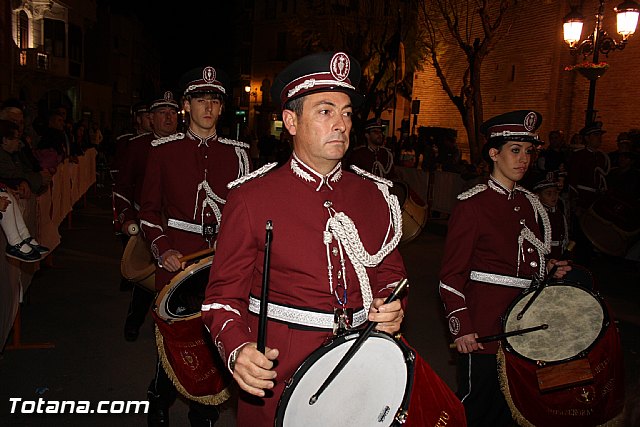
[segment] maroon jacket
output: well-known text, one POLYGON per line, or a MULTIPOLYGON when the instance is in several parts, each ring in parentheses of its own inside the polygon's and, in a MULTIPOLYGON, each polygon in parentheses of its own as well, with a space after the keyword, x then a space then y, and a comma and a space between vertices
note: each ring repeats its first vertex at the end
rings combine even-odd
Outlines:
MULTIPOLYGON (((543 275, 545 267, 545 254, 549 252, 551 230, 546 212, 536 196, 518 185, 513 191, 507 190, 490 177, 487 185, 481 184, 458 196, 459 202, 454 208, 448 226, 448 230, 440 276, 440 295, 445 307, 445 312, 451 334, 453 339, 476 332, 480 337, 502 333, 502 318, 513 300, 529 285, 534 274, 543 275), (543 227, 546 232, 543 240, 541 233, 543 227), (521 244, 518 239, 524 237, 521 244)), ((484 344, 485 350, 478 352, 492 354, 497 352, 497 342, 484 344)))
POLYGON ((142 188, 149 150, 153 140, 159 138, 152 133, 146 133, 130 138, 128 141, 119 143, 127 145, 121 147, 120 159, 118 162, 119 171, 117 174, 114 189, 114 201, 117 214, 123 224, 128 221, 138 219, 138 212, 140 208, 142 188))
POLYGON ((367 144, 356 148, 352 151, 349 157, 349 163, 377 176, 388 179, 396 179, 396 175, 394 169, 393 155, 389 149, 382 146, 377 149, 372 149, 367 144))
MULTIPOLYGON (((186 255, 210 247, 214 240, 207 241, 197 228, 205 225, 217 228, 228 192, 227 184, 249 172, 249 164, 247 152, 248 145, 242 142, 214 137, 205 140, 189 131, 154 140, 149 152, 141 196, 140 225, 145 238, 150 242, 152 252, 157 260, 166 250, 175 249, 186 255), (192 227, 192 232, 170 225, 175 222, 192 227)), ((160 268, 156 270, 156 288, 160 289, 175 275, 160 268)))
POLYGON ((577 194, 578 206, 584 208, 588 208, 602 192, 606 191, 606 182, 605 177, 609 173, 610 165, 610 161, 607 154, 599 150, 591 150, 587 148, 582 148, 570 154, 568 162, 568 175, 569 183, 572 189, 577 194))
MULTIPOLYGON (((219 236, 203 307, 202 316, 223 359, 228 364, 229 355, 243 343, 257 341, 258 319, 255 308, 250 309, 250 296, 260 301, 267 219, 273 222, 273 234, 270 261, 269 303, 304 312, 302 319, 318 314, 330 315, 340 305, 330 289, 329 270, 335 290, 342 281, 341 258, 338 242, 334 237, 327 243, 325 229, 331 214, 344 213, 353 221, 365 250, 375 255, 394 233, 387 234, 390 226, 389 206, 374 182, 352 173, 344 173, 339 164, 328 176, 322 177, 293 156, 286 164, 260 178, 251 180, 230 192, 219 236)), ((238 426, 272 426, 276 409, 286 381, 310 354, 321 346, 332 334, 331 330, 317 327, 302 324, 275 317, 267 323, 266 346, 280 349, 276 370, 279 377, 271 397, 251 400, 239 399, 238 426)), ((375 266, 365 268, 373 298, 384 298, 389 295, 395 283, 407 275, 399 251, 391 249, 375 266)), ((363 311, 363 299, 359 279, 346 252, 344 256, 347 288, 346 308, 363 311)))

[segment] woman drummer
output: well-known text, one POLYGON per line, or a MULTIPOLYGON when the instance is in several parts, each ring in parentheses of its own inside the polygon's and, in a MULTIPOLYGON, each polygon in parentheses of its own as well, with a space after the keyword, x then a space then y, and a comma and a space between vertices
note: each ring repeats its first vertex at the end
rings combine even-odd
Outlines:
POLYGON ((502 333, 501 319, 511 303, 524 289, 528 288, 535 277, 543 277, 554 264, 559 263, 555 276, 561 278, 570 268, 565 261, 545 260, 551 246, 551 229, 546 211, 536 196, 517 184, 529 167, 532 152, 539 136, 535 133, 541 122, 541 115, 535 111, 519 110, 497 116, 484 123, 480 129, 487 139, 482 155, 489 164, 491 173, 486 184, 479 184, 458 196, 459 202, 451 214, 440 275, 439 293, 444 304, 449 329, 459 353, 458 364, 458 395, 464 404, 469 426, 507 426, 513 423, 510 411, 500 390, 496 361, 498 342, 478 343, 476 338, 502 333))

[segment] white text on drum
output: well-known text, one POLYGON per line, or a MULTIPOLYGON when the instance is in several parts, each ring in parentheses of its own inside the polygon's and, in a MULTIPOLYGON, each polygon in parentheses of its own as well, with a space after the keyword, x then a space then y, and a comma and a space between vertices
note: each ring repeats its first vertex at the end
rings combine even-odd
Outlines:
POLYGON ((149 401, 99 401, 94 409, 91 401, 59 401, 53 400, 49 401, 39 398, 38 401, 28 400, 24 400, 21 398, 13 397, 8 399, 11 403, 11 413, 32 414, 34 413, 39 414, 75 414, 113 414, 148 413, 149 405, 149 401))

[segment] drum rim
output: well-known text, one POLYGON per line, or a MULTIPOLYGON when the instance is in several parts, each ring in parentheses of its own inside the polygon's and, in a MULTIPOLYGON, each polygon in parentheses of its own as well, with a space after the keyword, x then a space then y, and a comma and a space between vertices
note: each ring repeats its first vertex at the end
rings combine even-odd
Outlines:
POLYGON ((154 304, 153 309, 157 316, 164 321, 169 323, 177 321, 183 321, 192 319, 201 316, 201 311, 187 315, 182 316, 178 315, 169 319, 161 314, 161 308, 164 308, 164 312, 167 313, 166 304, 177 288, 176 284, 181 283, 190 277, 199 272, 203 269, 211 266, 213 259, 213 255, 202 259, 190 265, 172 278, 170 282, 161 289, 156 298, 154 304))
MULTIPOLYGON (((546 287, 557 286, 564 286, 575 287, 588 293, 600 304, 603 312, 603 316, 601 328, 597 336, 589 346, 574 356, 560 360, 552 361, 535 360, 521 354, 513 348, 508 339, 503 339, 501 342, 506 351, 530 362, 544 366, 557 365, 579 359, 584 358, 602 338, 610 323, 610 316, 605 301, 597 292, 582 286, 578 283, 573 281, 568 281, 561 279, 554 279, 546 287)), ((505 330, 507 319, 518 302, 527 295, 536 289, 528 288, 515 299, 514 299, 505 313, 502 325, 503 332, 505 330)))
MULTIPOLYGON (((136 247, 145 242, 141 235, 137 234, 130 237, 125 247, 121 261, 121 274, 126 279, 135 282, 141 282, 155 274, 156 265, 153 261, 143 269, 134 271, 131 271, 130 264, 124 261, 130 259, 134 247, 136 247)), ((148 251, 152 259, 153 257, 150 251, 148 251)))
MULTIPOLYGON (((328 343, 324 344, 309 355, 295 371, 291 377, 286 380, 284 389, 277 404, 276 415, 274 427, 283 427, 284 415, 290 399, 297 383, 320 358, 335 347, 350 340, 355 341, 363 330, 355 330, 338 336, 328 343)), ((372 337, 381 338, 394 342, 401 350, 404 356, 407 369, 407 383, 405 387, 404 394, 400 407, 396 411, 393 416, 392 421, 396 421, 396 417, 401 411, 406 414, 409 408, 411 391, 413 386, 413 380, 415 365, 415 356, 414 351, 407 346, 401 339, 397 339, 389 334, 381 331, 372 331, 370 336, 367 339, 372 337)))

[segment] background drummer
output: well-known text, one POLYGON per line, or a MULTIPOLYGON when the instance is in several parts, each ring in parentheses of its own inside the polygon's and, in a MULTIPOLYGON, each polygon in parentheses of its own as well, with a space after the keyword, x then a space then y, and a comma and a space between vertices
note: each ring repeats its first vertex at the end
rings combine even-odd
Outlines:
MULTIPOLYGON (((247 144, 219 137, 216 130, 218 120, 223 111, 229 83, 224 71, 208 66, 194 69, 182 76, 181 85, 184 90, 183 109, 189 116, 189 127, 185 133, 179 133, 154 140, 151 145, 144 178, 140 216, 141 229, 151 246, 151 250, 158 263, 155 278, 157 291, 168 284, 181 268, 180 257, 213 247, 228 191, 227 184, 249 172, 247 144)), ((155 376, 150 385, 148 393, 150 402, 149 425, 168 425, 168 409, 176 395, 175 389, 158 360, 155 376)), ((219 415, 218 407, 190 401, 189 418, 193 426, 214 424, 219 415)))
MULTIPOLYGON (((349 145, 353 109, 363 97, 356 92, 361 70, 357 61, 343 53, 324 52, 305 57, 291 64, 278 75, 272 88, 272 98, 281 101, 283 121, 293 140, 293 155, 285 165, 239 186, 229 194, 202 312, 202 316, 220 353, 241 389, 249 394, 240 394, 237 416, 239 426, 273 426, 278 402, 287 380, 309 355, 331 337, 333 328, 343 321, 346 327, 362 325, 368 319, 379 323, 376 329, 391 333, 399 331, 403 316, 400 300, 383 306, 384 300, 405 273, 401 256, 395 247, 399 241, 398 224, 399 206, 395 203, 394 220, 390 220, 390 206, 382 194, 388 185, 350 173, 342 173, 341 160, 349 145), (258 317, 249 305, 259 301, 262 278, 266 220, 273 220, 273 239, 270 269, 269 304, 277 304, 279 320, 268 322, 265 355, 256 349, 258 317), (347 215, 357 227, 349 242, 330 236, 335 223, 330 220, 341 213, 347 215), (347 244, 361 242, 375 264, 369 267, 362 265, 358 254, 354 261, 347 253, 347 244), (315 86, 304 84, 315 77, 315 86)), ((357 405, 358 396, 352 396, 345 390, 344 404, 357 405)))
POLYGON ((394 167, 394 161, 392 151, 383 145, 385 141, 384 128, 381 118, 372 118, 366 121, 364 128, 364 133, 366 144, 356 147, 348 154, 347 163, 358 167, 368 172, 380 177, 392 180, 396 180, 396 175, 394 167))
MULTIPOLYGON (((127 141, 122 141, 121 158, 118 164, 119 168, 114 187, 114 201, 119 221, 122 225, 121 233, 128 239, 132 233, 137 234, 139 227, 139 212, 142 195, 142 185, 145 173, 149 150, 153 141, 176 133, 177 127, 177 114, 179 105, 171 91, 163 91, 147 106, 151 130, 132 137, 127 141)), ((135 341, 139 334, 139 330, 144 321, 153 299, 153 292, 134 285, 124 327, 124 336, 127 341, 135 341)), ((141 130, 147 122, 140 116, 141 130)))
POLYGON ((538 139, 536 132, 542 119, 539 113, 527 109, 503 114, 489 120, 480 127, 487 140, 482 153, 492 171, 486 184, 480 184, 458 196, 459 202, 454 208, 450 219, 440 275, 439 290, 450 332, 460 355, 458 359, 458 395, 464 404, 469 426, 509 426, 512 422, 510 411, 500 390, 496 362, 497 342, 479 344, 475 338, 502 333, 501 318, 513 300, 528 286, 535 275, 543 276, 556 263, 560 266, 554 276, 561 277, 570 269, 566 261, 551 260, 545 264, 545 256, 550 252, 551 232, 548 216, 537 197, 517 184, 529 167, 533 147, 538 139))

